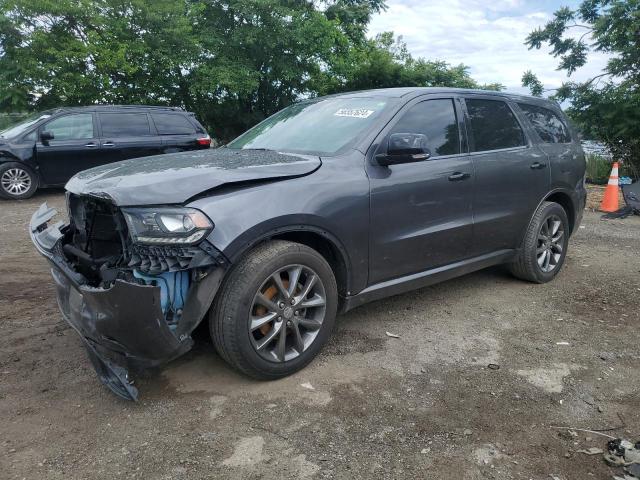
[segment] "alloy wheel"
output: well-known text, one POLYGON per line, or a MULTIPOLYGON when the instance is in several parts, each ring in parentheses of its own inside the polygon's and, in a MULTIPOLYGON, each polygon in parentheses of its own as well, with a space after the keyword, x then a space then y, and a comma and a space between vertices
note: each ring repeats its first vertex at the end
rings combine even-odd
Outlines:
POLYGON ((31 188, 32 180, 30 174, 26 171, 20 168, 10 168, 3 173, 0 179, 0 184, 5 192, 13 196, 21 195, 27 192, 31 188))
POLYGON ((538 235, 536 254, 538 265, 543 272, 547 273, 552 271, 557 267, 561 260, 563 254, 564 242, 564 230, 562 220, 556 215, 552 215, 543 221, 538 235))
POLYGON ((250 312, 248 324, 250 338, 253 348, 263 358, 269 361, 281 363, 295 359, 310 347, 320 332, 326 311, 326 292, 320 276, 310 268, 302 265, 289 265, 274 272, 265 280, 254 297, 250 312))

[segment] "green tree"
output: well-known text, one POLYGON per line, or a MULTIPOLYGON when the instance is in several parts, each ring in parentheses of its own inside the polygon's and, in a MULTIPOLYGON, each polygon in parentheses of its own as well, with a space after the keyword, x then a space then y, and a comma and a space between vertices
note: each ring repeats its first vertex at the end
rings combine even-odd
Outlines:
POLYGON ((191 20, 187 4, 170 0, 112 0, 106 1, 84 0, 3 0, 0 9, 0 105, 3 109, 25 107, 40 109, 63 105, 77 105, 97 102, 120 103, 124 102, 147 103, 182 103, 185 99, 182 72, 192 64, 197 53, 191 20))
POLYGON ((382 0, 0 0, 0 111, 27 111, 69 105, 100 103, 138 103, 178 105, 195 112, 213 134, 225 142, 269 115, 302 98, 348 90, 400 86, 439 86, 478 87, 465 66, 412 58, 402 41, 387 33, 367 40, 366 31, 371 15, 386 8, 382 0))
MULTIPOLYGON (((552 96, 559 101, 570 101, 568 113, 587 137, 603 141, 617 159, 634 166, 637 172, 640 167, 640 0, 584 0, 576 10, 565 7, 555 12, 554 18, 543 27, 535 30, 525 39, 529 48, 539 48, 546 43, 552 47, 551 55, 559 59, 558 69, 566 71, 569 76, 588 62, 589 53, 593 51, 607 53, 610 57, 604 70, 599 74, 584 82, 567 81, 552 96)), ((542 95, 543 85, 532 72, 526 72, 523 78, 523 85, 530 87, 533 94, 542 95)))
POLYGON ((318 91, 323 94, 336 92, 377 88, 408 87, 433 87, 438 86, 464 88, 479 88, 491 90, 501 90, 505 87, 498 83, 481 85, 470 76, 468 67, 462 64, 453 67, 444 61, 433 61, 412 57, 401 37, 395 38, 392 32, 383 32, 372 39, 350 46, 349 50, 332 65, 332 70, 328 73, 326 83, 318 86, 318 91))

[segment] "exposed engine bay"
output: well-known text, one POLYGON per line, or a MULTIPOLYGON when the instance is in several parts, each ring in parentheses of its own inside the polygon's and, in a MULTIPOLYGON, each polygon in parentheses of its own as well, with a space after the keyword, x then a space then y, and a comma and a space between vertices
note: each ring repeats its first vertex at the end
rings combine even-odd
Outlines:
POLYGON ((98 288, 110 288, 116 279, 136 284, 159 286, 161 293, 161 307, 166 320, 170 327, 175 328, 180 319, 191 284, 206 275, 207 267, 225 263, 223 256, 205 240, 198 245, 140 245, 132 240, 124 214, 120 209, 105 199, 68 194, 67 203, 70 222, 58 244, 62 254, 74 271, 82 275, 88 286, 98 288))
POLYGON ((136 400, 138 393, 129 376, 129 369, 142 370, 159 366, 187 352, 193 345, 191 333, 205 316, 211 305, 228 266, 226 258, 204 238, 214 225, 201 211, 184 207, 154 207, 150 209, 120 209, 109 199, 92 196, 79 196, 69 193, 67 200, 69 223, 65 225, 62 221, 48 225, 58 212, 44 204, 32 216, 29 229, 34 245, 50 262, 60 310, 67 322, 79 333, 85 344, 90 359, 101 381, 121 398, 136 400))

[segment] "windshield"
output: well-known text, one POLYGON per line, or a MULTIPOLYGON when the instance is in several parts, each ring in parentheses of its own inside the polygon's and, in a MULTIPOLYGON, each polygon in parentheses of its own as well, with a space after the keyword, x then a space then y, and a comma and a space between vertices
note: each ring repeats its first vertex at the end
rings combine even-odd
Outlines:
POLYGON ((50 117, 50 115, 44 114, 35 114, 22 121, 22 122, 7 129, 0 131, 0 137, 8 138, 12 138, 20 135, 28 129, 39 121, 46 118, 50 117))
POLYGON ((336 97, 294 104, 282 110, 251 129, 227 145, 228 148, 239 149, 263 149, 322 155, 334 154, 354 140, 375 122, 387 105, 387 98, 356 98, 336 97))

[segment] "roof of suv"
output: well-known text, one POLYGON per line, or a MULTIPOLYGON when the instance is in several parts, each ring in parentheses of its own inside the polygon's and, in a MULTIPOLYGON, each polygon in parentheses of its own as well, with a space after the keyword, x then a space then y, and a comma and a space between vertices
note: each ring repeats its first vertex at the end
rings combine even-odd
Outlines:
POLYGON ((41 113, 46 113, 53 114, 61 112, 74 111, 102 111, 125 110, 141 110, 164 111, 179 112, 188 113, 183 108, 179 107, 144 105, 90 105, 84 106, 61 107, 48 110, 41 113))
POLYGON ((399 87, 395 88, 389 88, 365 90, 338 94, 335 96, 369 96, 373 95, 378 96, 394 98, 412 98, 419 95, 447 93, 454 94, 471 94, 496 96, 517 101, 529 101, 551 103, 555 103, 547 99, 525 95, 498 91, 474 89, 439 87, 399 87))

